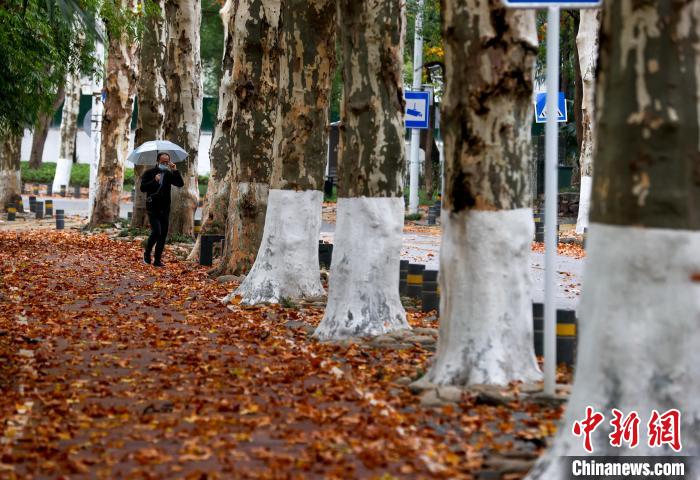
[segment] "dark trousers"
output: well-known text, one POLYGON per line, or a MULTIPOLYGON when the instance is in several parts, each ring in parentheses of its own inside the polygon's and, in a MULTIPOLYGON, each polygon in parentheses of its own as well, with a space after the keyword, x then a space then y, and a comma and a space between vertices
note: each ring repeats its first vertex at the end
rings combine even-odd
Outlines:
POLYGON ((147 212, 151 228, 151 233, 148 239, 146 247, 146 252, 149 256, 155 244, 155 261, 160 261, 165 245, 168 232, 169 222, 169 211, 165 212, 159 212, 149 211, 147 212))

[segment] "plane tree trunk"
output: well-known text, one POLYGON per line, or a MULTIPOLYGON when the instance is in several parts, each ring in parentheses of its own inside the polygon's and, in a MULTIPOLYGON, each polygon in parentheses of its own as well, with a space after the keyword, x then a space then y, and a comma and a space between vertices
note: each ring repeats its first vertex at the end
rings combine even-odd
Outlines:
POLYGON ((443 199, 443 230, 440 267, 441 317, 437 353, 431 368, 417 384, 432 385, 507 384, 512 381, 534 381, 541 377, 534 354, 530 262, 530 249, 534 231, 529 174, 531 143, 533 69, 537 46, 534 11, 505 9, 500 0, 472 1, 447 3, 443 12, 443 36, 445 44, 446 90, 442 105, 442 124, 445 153, 445 195, 443 199))
POLYGON ((190 236, 194 234, 194 217, 199 198, 197 169, 199 141, 202 117, 203 91, 201 74, 200 41, 201 6, 200 0, 165 0, 165 18, 167 35, 165 76, 167 100, 165 104, 164 139, 174 142, 188 152, 188 158, 177 165, 184 181, 183 188, 172 188, 171 195, 170 232, 190 236))
POLYGON ((111 36, 108 42, 108 51, 104 84, 106 91, 102 121, 100 152, 94 201, 89 222, 91 228, 106 223, 112 223, 118 220, 120 211, 120 204, 123 188, 125 161, 128 154, 130 128, 136 91, 138 72, 138 44, 125 34, 111 36))
MULTIPOLYGON (((201 225, 201 234, 216 234, 221 235, 225 233, 230 193, 231 174, 233 157, 232 147, 233 143, 233 133, 232 129, 235 103, 235 92, 233 80, 233 68, 235 52, 235 0, 227 0, 220 12, 224 28, 224 51, 222 61, 222 75, 219 90, 219 97, 217 119, 214 129, 209 153, 210 163, 210 172, 207 187, 206 200, 203 207, 201 225)), ((196 240, 188 259, 195 260, 199 258, 201 235, 196 240)))
POLYGON ((42 165, 43 159, 43 155, 46 141, 52 120, 56 111, 64 101, 65 95, 65 85, 61 85, 58 90, 50 112, 41 113, 35 126, 32 137, 32 144, 29 162, 29 167, 33 169, 38 169, 42 165))
POLYGON ((577 42, 581 72, 582 86, 581 118, 582 136, 579 161, 581 174, 579 208, 576 229, 577 234, 582 234, 588 226, 588 220, 591 196, 596 122, 594 113, 595 81, 595 75, 599 47, 598 34, 601 12, 597 9, 582 10, 577 42))
POLYGON ((234 59, 231 80, 234 92, 232 124, 232 147, 233 157, 226 227, 226 239, 224 253, 220 263, 213 269, 212 274, 236 274, 247 273, 253 265, 263 234, 272 163, 272 149, 276 123, 279 65, 279 35, 281 0, 240 0, 235 11, 233 42, 234 59))
POLYGON ((5 210, 10 204, 14 204, 21 199, 21 177, 20 166, 21 144, 21 136, 7 131, 3 136, 0 145, 0 206, 5 210))
POLYGON ((328 148, 328 111, 332 76, 334 72, 336 5, 334 0, 283 0, 282 7, 283 22, 280 34, 280 60, 279 91, 273 152, 273 169, 262 240, 253 268, 233 295, 241 295, 243 304, 278 303, 284 298, 297 299, 319 297, 325 293, 320 281, 318 246, 321 223, 322 188, 328 148))
MULTIPOLYGON (((164 0, 159 0, 157 4, 159 11, 146 19, 141 41, 139 61, 140 76, 137 87, 138 93, 138 115, 134 144, 135 148, 147 141, 162 139, 163 135, 164 110, 166 98, 166 89, 164 76, 165 52, 164 0)), ((141 176, 150 166, 138 165, 134 169, 134 181, 135 197, 131 223, 132 227, 142 228, 147 226, 148 220, 146 213, 146 194, 140 191, 141 176)))
POLYGON ((402 85, 403 46, 402 42, 405 25, 405 3, 401 0, 389 0, 381 2, 363 2, 340 0, 338 4, 339 35, 342 48, 344 91, 341 116, 337 218, 327 306, 324 317, 314 334, 318 339, 326 340, 360 336, 374 336, 409 327, 399 296, 399 266, 404 212, 403 183, 405 160, 403 113, 404 105, 402 85))
POLYGON ((52 188, 54 192, 59 192, 61 185, 65 185, 68 189, 75 154, 76 138, 78 127, 77 123, 79 111, 81 91, 80 78, 80 72, 73 72, 68 74, 65 88, 64 101, 61 124, 59 132, 59 151, 52 188))
POLYGON ((596 148, 596 158, 587 263, 579 312, 581 326, 575 379, 565 417, 551 448, 540 460, 528 478, 547 480, 568 475, 562 457, 587 455, 582 439, 572 434, 574 422, 585 418, 588 405, 606 417, 591 439, 594 456, 647 456, 677 454, 667 445, 652 449, 646 440, 646 426, 654 409, 661 414, 676 408, 680 413, 681 455, 686 455, 693 473, 699 471, 700 419, 700 378, 698 374, 700 333, 700 166, 697 155, 700 142, 699 92, 700 76, 700 52, 697 47, 700 18, 697 2, 604 2, 602 21, 596 103, 599 112, 596 148), (627 415, 634 411, 640 415, 640 443, 634 450, 610 445, 612 407, 627 415))

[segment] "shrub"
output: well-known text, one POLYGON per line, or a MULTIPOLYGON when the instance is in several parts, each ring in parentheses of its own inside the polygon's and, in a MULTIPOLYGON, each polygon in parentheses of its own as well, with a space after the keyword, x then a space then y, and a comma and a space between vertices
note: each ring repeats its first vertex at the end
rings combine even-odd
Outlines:
MULTIPOLYGON (((24 183, 31 183, 48 184, 53 182, 55 174, 56 163, 44 163, 37 169, 31 169, 28 162, 22 160, 21 165, 21 178, 24 183)), ((72 166, 69 185, 74 186, 89 187, 90 168, 90 164, 81 164, 79 163, 72 166)), ((125 171, 124 185, 133 185, 134 181, 134 170, 128 167, 125 171)))

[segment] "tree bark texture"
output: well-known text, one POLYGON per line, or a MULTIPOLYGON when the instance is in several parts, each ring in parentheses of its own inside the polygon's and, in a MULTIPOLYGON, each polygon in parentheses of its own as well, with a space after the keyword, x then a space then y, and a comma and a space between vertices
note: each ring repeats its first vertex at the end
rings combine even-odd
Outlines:
POLYGON ((471 0, 463 2, 443 2, 443 36, 445 45, 446 73, 442 118, 445 154, 445 197, 443 201, 443 231, 440 273, 441 317, 437 355, 429 371, 417 384, 459 385, 488 384, 505 385, 513 381, 535 381, 541 377, 534 354, 530 274, 530 249, 534 231, 529 180, 531 142, 533 71, 537 42, 534 11, 506 9, 499 0, 471 0))
POLYGON ((253 267, 234 294, 241 295, 243 304, 276 303, 283 298, 301 299, 319 297, 325 293, 320 281, 318 246, 321 222, 322 187, 328 149, 328 113, 335 54, 336 5, 334 0, 283 0, 280 33, 280 71, 271 185, 262 240, 253 267))
POLYGON ((5 133, 0 144, 0 205, 4 210, 9 205, 21 200, 21 180, 20 167, 21 145, 21 136, 9 133, 5 133))
POLYGON ((404 108, 402 70, 403 33, 405 29, 403 14, 403 2, 396 0, 370 0, 361 2, 342 0, 338 2, 338 16, 340 24, 340 40, 344 59, 343 68, 344 90, 340 128, 338 197, 401 197, 403 193, 403 181, 405 165, 405 154, 403 112, 404 108))
POLYGON ((65 86, 61 85, 58 90, 50 112, 41 113, 35 126, 32 137, 32 144, 29 162, 29 167, 33 169, 37 169, 42 165, 44 149, 50 126, 56 111, 64 101, 65 95, 65 86))
POLYGON ((659 2, 657 9, 651 4, 638 5, 630 1, 621 1, 606 5, 605 24, 601 32, 600 74, 597 97, 599 134, 597 143, 596 172, 591 218, 593 222, 661 228, 699 229, 700 223, 700 157, 698 153, 698 92, 695 88, 699 80, 697 50, 694 42, 698 42, 697 1, 659 2))
MULTIPOLYGON (((210 163, 210 171, 205 202, 202 210, 201 234, 224 234, 226 229, 226 223, 230 193, 231 172, 233 157, 233 131, 232 131, 235 103, 235 91, 233 81, 233 70, 235 51, 235 16, 236 0, 227 0, 220 12, 224 28, 224 49, 222 61, 222 75, 219 90, 219 97, 217 119, 214 129, 209 153, 210 163)), ((196 240, 188 259, 193 260, 198 259, 201 242, 201 235, 196 240)))
POLYGON ((167 97, 165 106, 164 138, 177 144, 188 152, 188 158, 177 165, 184 180, 184 187, 171 189, 170 234, 177 233, 192 237, 194 226, 194 216, 199 199, 197 165, 203 101, 202 70, 200 54, 200 39, 201 5, 200 0, 165 0, 165 18, 167 35, 165 76, 167 97))
POLYGON ((434 171, 435 171, 433 159, 434 130, 435 122, 435 105, 431 105, 430 108, 429 127, 421 137, 424 139, 424 150, 425 154, 424 161, 424 189, 427 199, 432 199, 434 192, 434 171))
POLYGON ((570 471, 560 458, 585 455, 583 438, 573 435, 575 423, 585 420, 587 407, 605 415, 605 425, 612 421, 611 408, 618 409, 626 415, 636 411, 640 418, 640 443, 632 450, 624 440, 621 447, 610 445, 611 428, 597 428, 590 437, 594 456, 620 456, 685 455, 693 477, 699 471, 700 431, 699 365, 700 319, 700 125, 698 106, 700 99, 700 3, 693 0, 646 2, 620 0, 603 4, 596 100, 597 132, 592 211, 582 296, 578 311, 581 328, 575 379, 565 416, 550 450, 542 456, 527 478, 545 480, 568 477, 570 471), (654 430, 645 427, 655 409, 661 416, 672 410, 680 411, 677 425, 670 423, 682 444, 676 447, 666 444, 656 447, 643 439, 654 430))
POLYGON ((253 265, 263 234, 272 164, 272 152, 276 121, 279 72, 279 35, 281 0, 239 0, 235 9, 233 40, 234 57, 232 75, 234 98, 232 129, 233 135, 233 158, 226 228, 226 241, 223 258, 214 271, 218 273, 247 273, 253 265))
POLYGON ((530 12, 505 10, 497 0, 470 0, 455 6, 446 5, 444 16, 445 46, 452 58, 452 68, 447 67, 446 83, 447 87, 443 100, 442 123, 445 148, 445 191, 444 208, 457 213, 465 209, 490 210, 526 208, 531 207, 531 194, 527 175, 530 156, 530 129, 532 121, 533 64, 536 52, 536 38, 530 12))
POLYGON ((67 77, 65 88, 65 97, 62 114, 62 119, 59 134, 59 150, 54 178, 52 187, 54 191, 59 191, 62 184, 68 189, 75 151, 76 139, 78 127, 77 123, 79 111, 81 91, 80 76, 80 72, 70 72, 67 77))
POLYGON ((273 146, 273 163, 271 188, 293 190, 322 190, 324 174, 328 151, 328 111, 331 81, 335 66, 335 2, 328 0, 283 0, 280 50, 281 54, 276 136, 273 146))
POLYGON ((403 37, 405 26, 405 3, 400 0, 370 0, 362 2, 339 0, 338 5, 340 43, 342 48, 344 91, 341 115, 339 154, 339 179, 336 229, 326 312, 313 336, 322 340, 340 339, 355 336, 373 336, 410 328, 397 289, 404 207, 403 188, 405 157, 403 114, 404 104, 402 87, 403 37))
POLYGON ((125 161, 128 154, 130 128, 138 75, 138 43, 130 40, 124 34, 118 38, 110 38, 108 42, 108 54, 104 84, 106 95, 102 120, 101 143, 94 204, 89 222, 92 227, 105 223, 113 223, 119 218, 120 204, 123 187, 125 161))
POLYGON ((588 226, 588 220, 590 208, 596 126, 595 111, 595 73, 597 65, 599 44, 598 33, 600 26, 601 10, 582 10, 580 18, 579 29, 577 37, 577 50, 579 54, 579 63, 581 72, 582 86, 581 118, 582 138, 580 149, 580 158, 579 162, 581 175, 578 216, 576 229, 577 233, 582 234, 588 226))
MULTIPOLYGON (((137 87, 138 93, 138 115, 134 144, 135 148, 147 141, 163 139, 163 126, 165 113, 166 89, 164 75, 166 34, 164 20, 164 0, 158 0, 159 13, 147 18, 142 35, 139 59, 139 67, 140 73, 137 87)), ((147 227, 148 222, 146 211, 146 194, 140 191, 141 176, 150 166, 138 165, 134 169, 134 180, 135 198, 131 223, 132 227, 139 228, 147 227)))

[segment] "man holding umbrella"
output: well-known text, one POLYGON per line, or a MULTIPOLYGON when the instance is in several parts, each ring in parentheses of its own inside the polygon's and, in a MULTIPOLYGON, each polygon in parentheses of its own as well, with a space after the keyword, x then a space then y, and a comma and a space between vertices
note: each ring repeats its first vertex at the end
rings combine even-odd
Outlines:
POLYGON ((183 178, 168 154, 160 151, 157 155, 157 165, 143 174, 140 187, 141 192, 147 193, 146 208, 151 228, 151 232, 146 245, 144 255, 144 263, 151 264, 151 251, 155 244, 155 253, 153 265, 157 267, 163 267, 162 256, 168 232, 171 196, 171 185, 179 188, 184 186, 183 178))

